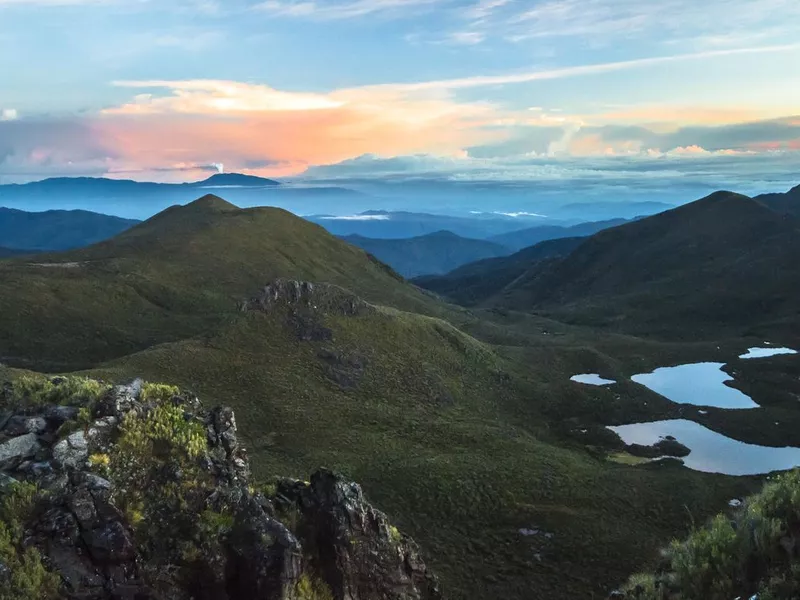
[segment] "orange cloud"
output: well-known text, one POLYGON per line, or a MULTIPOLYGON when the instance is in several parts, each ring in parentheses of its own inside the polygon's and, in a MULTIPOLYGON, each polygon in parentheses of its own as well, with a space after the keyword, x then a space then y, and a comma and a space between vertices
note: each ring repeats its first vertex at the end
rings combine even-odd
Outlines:
POLYGON ((471 145, 493 142, 504 138, 504 132, 482 129, 497 120, 497 110, 490 105, 478 103, 458 103, 442 95, 430 93, 410 95, 384 89, 352 89, 323 94, 283 92, 264 86, 214 81, 165 82, 157 81, 125 84, 135 86, 168 88, 171 93, 166 96, 138 95, 132 102, 106 110, 94 124, 95 134, 114 147, 125 163, 135 164, 145 170, 171 165, 224 163, 241 170, 274 176, 291 175, 301 172, 309 165, 329 164, 367 153, 391 156, 418 153, 454 155, 471 145))

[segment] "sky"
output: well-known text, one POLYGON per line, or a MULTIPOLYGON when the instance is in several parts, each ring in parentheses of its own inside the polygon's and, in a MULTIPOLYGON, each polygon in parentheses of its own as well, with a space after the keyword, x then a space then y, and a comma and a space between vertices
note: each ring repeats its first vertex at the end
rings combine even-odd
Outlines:
POLYGON ((800 182, 800 4, 793 0, 331 0, 0 0, 0 183, 19 183, 55 176, 99 176, 161 181, 197 180, 222 169, 290 180, 401 180, 431 178, 445 181, 536 182, 615 181, 631 188, 695 177, 708 185, 778 191, 800 182))

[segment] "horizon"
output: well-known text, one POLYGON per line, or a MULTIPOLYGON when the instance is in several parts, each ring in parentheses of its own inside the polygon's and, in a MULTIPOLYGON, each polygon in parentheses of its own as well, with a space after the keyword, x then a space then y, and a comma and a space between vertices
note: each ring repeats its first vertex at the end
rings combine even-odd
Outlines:
POLYGON ((648 188, 691 180, 699 190, 779 191, 795 179, 800 157, 800 108, 792 98, 800 97, 800 46, 792 34, 800 24, 800 5, 788 0, 771 0, 756 7, 744 0, 713 0, 701 6, 682 0, 653 5, 631 0, 545 0, 528 3, 505 0, 332 0, 328 2, 180 0, 167 6, 146 0, 130 5, 114 0, 0 0, 0 64, 5 76, 0 101, 0 183, 19 183, 59 176, 89 176, 160 182, 198 181, 221 170, 308 183, 327 181, 402 184, 419 180, 497 185, 560 185, 566 195, 646 196, 648 188), (93 34, 76 36, 69 25, 80 23, 93 34), (52 72, 47 78, 31 78, 32 72, 52 72), (12 57, 26 55, 25 65, 12 57))

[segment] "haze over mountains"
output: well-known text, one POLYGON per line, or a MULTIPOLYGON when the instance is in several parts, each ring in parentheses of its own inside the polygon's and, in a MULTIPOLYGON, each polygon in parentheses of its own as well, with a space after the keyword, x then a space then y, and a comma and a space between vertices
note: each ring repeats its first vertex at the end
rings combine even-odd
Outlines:
MULTIPOLYGON (((518 187, 467 185, 421 185, 411 182, 400 185, 380 184, 362 185, 359 181, 291 180, 280 182, 270 179, 233 173, 220 173, 196 182, 171 184, 100 178, 54 178, 23 184, 0 185, 0 206, 24 210, 81 209, 135 219, 144 219, 174 204, 185 204, 197 198, 198 190, 224 190, 229 200, 243 207, 270 205, 281 207, 299 215, 351 217, 387 212, 392 220, 404 221, 403 213, 430 213, 500 221, 535 221, 544 218, 556 225, 616 218, 629 218, 661 211, 674 206, 664 202, 598 201, 566 201, 538 195, 535 190, 518 187)), ((432 224, 425 228, 384 235, 356 229, 334 231, 340 235, 359 234, 374 237, 409 237, 451 228, 432 224)), ((456 234, 477 237, 464 230, 453 230, 456 234)), ((493 234, 512 230, 498 227, 493 234)))

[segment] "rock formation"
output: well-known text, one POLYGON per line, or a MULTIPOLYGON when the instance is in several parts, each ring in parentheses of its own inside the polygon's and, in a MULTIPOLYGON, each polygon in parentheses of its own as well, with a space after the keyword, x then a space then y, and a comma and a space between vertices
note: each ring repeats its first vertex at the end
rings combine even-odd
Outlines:
POLYGON ((246 452, 238 439, 235 414, 226 406, 205 410, 197 398, 172 387, 140 382, 114 387, 76 378, 59 378, 6 386, 0 400, 0 600, 28 600, 54 598, 100 600, 441 600, 437 579, 427 570, 415 543, 392 526, 385 515, 370 506, 360 487, 325 469, 314 473, 308 482, 278 478, 268 486, 252 480, 246 452))

